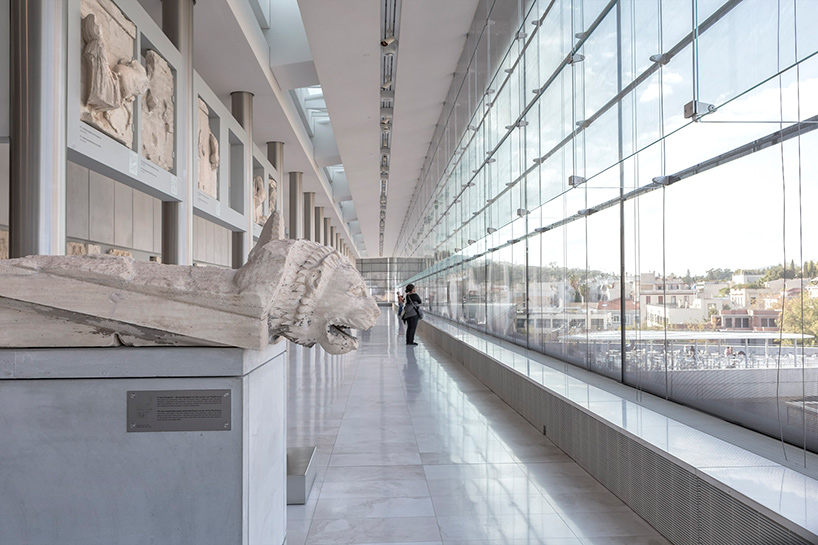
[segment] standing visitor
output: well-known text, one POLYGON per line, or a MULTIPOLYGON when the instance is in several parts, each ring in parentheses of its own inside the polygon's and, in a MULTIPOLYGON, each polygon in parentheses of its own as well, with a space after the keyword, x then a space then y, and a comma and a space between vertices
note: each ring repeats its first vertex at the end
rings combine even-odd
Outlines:
POLYGON ((404 320, 407 324, 406 343, 408 345, 416 346, 418 344, 414 342, 414 337, 418 322, 422 315, 420 308, 422 301, 419 295, 415 293, 415 286, 409 283, 406 287, 406 309, 404 313, 404 320))
POLYGON ((398 314, 399 318, 402 314, 404 309, 404 300, 405 302, 403 295, 398 291, 397 293, 396 291, 398 306, 398 314))

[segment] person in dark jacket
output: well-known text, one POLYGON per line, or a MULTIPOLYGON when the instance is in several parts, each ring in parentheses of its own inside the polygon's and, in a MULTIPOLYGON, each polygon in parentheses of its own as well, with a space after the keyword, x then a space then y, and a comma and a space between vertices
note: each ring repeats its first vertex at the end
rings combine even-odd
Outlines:
MULTIPOLYGON (((417 327, 419 319, 420 319, 418 314, 414 312, 414 315, 406 318, 405 321, 407 323, 406 342, 407 345, 415 346, 418 344, 414 342, 414 337, 417 327)), ((415 286, 409 283, 406 287, 406 303, 407 307, 411 304, 415 304, 417 309, 422 303, 420 296, 415 291, 415 286)))

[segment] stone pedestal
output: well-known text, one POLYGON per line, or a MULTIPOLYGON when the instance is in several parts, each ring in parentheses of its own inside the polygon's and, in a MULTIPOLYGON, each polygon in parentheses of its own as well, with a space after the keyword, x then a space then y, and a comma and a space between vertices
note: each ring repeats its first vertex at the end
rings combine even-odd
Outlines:
POLYGON ((232 348, 140 348, 0 349, 0 544, 37 545, 55 543, 93 545, 142 545, 146 543, 264 545, 283 544, 286 530, 286 343, 280 341, 262 352, 232 348), (227 390, 232 400, 229 429, 206 431, 127 431, 127 392, 159 390, 227 390))

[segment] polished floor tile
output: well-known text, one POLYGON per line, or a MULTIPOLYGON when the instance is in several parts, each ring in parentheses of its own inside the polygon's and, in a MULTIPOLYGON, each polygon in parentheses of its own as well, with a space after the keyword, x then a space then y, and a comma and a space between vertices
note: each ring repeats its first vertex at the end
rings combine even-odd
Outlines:
POLYGON ((372 544, 376 545, 668 545, 661 536, 485 386, 426 339, 418 337, 419 347, 404 346, 404 331, 392 313, 386 311, 372 330, 363 334, 358 352, 342 356, 329 356, 319 349, 296 348, 289 353, 288 446, 318 446, 314 462, 318 476, 306 506, 288 506, 288 545, 372 544))
POLYGON ((358 544, 378 542, 427 541, 441 540, 436 517, 399 517, 377 518, 341 519, 313 519, 306 542, 311 545, 358 544))
POLYGON ((374 497, 335 499, 325 499, 322 493, 322 498, 318 502, 313 515, 315 519, 333 519, 407 517, 435 517, 435 510, 429 497, 374 497))
POLYGON ((327 469, 324 479, 325 482, 346 482, 353 481, 357 482, 368 481, 386 481, 390 480, 405 481, 426 481, 426 473, 423 465, 409 465, 407 466, 368 466, 346 467, 331 467, 327 469))

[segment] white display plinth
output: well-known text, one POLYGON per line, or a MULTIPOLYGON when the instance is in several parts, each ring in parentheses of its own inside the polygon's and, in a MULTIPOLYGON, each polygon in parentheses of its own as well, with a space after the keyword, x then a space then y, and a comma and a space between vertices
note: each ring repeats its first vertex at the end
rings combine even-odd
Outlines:
POLYGON ((276 545, 284 543, 286 528, 286 344, 281 342, 262 352, 228 348, 138 348, 0 349, 0 543, 23 545, 143 545, 147 543, 194 544, 276 545), (215 390, 231 390, 231 430, 132 433, 126 430, 127 391, 166 390, 215 390))

